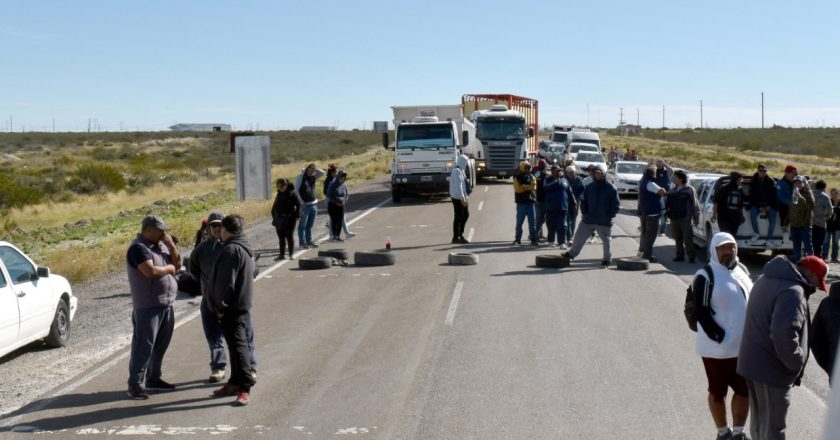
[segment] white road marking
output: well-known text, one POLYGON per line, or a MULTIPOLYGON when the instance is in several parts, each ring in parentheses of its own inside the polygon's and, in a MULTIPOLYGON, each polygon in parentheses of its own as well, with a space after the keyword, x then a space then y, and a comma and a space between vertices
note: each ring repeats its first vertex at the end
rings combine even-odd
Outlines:
POLYGON ((472 242, 474 232, 475 230, 474 228, 470 228, 470 229, 466 238, 468 239, 466 240, 472 242))
POLYGON ((484 203, 484 201, 479 202, 478 211, 481 211, 483 207, 484 203))
POLYGON ((451 302, 446 316, 445 323, 447 326, 451 326, 453 324, 459 300, 463 286, 463 281, 458 281, 455 286, 451 302))
POLYGON ((485 186, 484 191, 485 192, 487 192, 489 190, 489 186, 485 186))

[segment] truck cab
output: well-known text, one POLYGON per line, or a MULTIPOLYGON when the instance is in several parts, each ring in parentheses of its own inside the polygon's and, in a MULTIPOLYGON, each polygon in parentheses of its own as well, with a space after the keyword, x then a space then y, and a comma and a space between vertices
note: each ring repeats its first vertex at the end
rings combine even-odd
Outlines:
POLYGON ((518 169, 518 163, 529 158, 529 147, 528 140, 534 136, 534 128, 527 125, 525 116, 521 112, 510 110, 505 105, 493 105, 490 109, 474 111, 471 118, 475 124, 476 130, 474 145, 477 175, 479 178, 485 176, 508 177, 513 175, 518 169))

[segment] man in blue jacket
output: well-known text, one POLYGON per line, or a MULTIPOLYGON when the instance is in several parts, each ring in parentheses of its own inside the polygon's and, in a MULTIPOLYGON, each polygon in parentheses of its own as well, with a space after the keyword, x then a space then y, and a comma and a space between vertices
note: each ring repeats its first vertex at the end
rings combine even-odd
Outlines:
POLYGON ((545 178, 543 186, 545 197, 545 201, 546 221, 548 229, 547 244, 553 246, 559 243, 560 249, 567 250, 566 239, 566 218, 569 207, 575 204, 575 198, 568 180, 562 177, 560 172, 561 168, 557 165, 551 166, 551 174, 545 178))
MULTIPOLYGON (((573 193, 575 200, 579 202, 583 194, 584 188, 583 181, 580 177, 576 175, 576 171, 574 165, 567 165, 565 169, 564 178, 568 181, 573 193)), ((575 230, 578 214, 578 206, 577 203, 575 205, 571 205, 567 213, 567 220, 565 241, 567 245, 571 245, 575 230)))
POLYGON ((611 258, 611 228, 619 209, 619 200, 618 193, 614 186, 605 179, 605 168, 599 164, 592 172, 593 182, 585 187, 580 206, 580 210, 582 214, 582 220, 574 235, 574 239, 571 249, 562 255, 573 260, 580 252, 588 238, 592 235, 593 231, 597 232, 603 243, 603 256, 600 267, 605 269, 609 266, 611 258))

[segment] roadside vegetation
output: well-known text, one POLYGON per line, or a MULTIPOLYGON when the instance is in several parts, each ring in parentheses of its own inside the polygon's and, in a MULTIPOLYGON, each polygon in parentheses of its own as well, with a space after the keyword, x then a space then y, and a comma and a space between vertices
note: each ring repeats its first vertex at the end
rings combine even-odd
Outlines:
MULTIPOLYGON (((40 263, 76 282, 91 278, 123 267, 125 247, 138 231, 140 220, 150 213, 161 215, 173 228, 172 234, 189 246, 200 222, 211 209, 218 208, 227 213, 239 213, 251 222, 267 217, 272 201, 238 201, 235 194, 234 157, 228 151, 228 133, 2 133, 0 139, 0 238, 16 244, 40 263)), ((270 132, 271 139, 272 155, 272 178, 293 178, 307 162, 316 162, 321 168, 332 162, 348 171, 348 185, 352 187, 386 174, 393 154, 379 147, 380 135, 366 132, 270 132)))

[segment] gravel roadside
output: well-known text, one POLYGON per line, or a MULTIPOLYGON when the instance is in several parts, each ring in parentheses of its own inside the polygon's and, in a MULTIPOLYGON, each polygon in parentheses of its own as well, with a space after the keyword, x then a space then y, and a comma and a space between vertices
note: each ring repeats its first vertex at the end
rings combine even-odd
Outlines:
MULTIPOLYGON (((73 286, 74 293, 79 299, 79 307, 72 326, 70 343, 65 347, 58 349, 48 349, 40 343, 33 343, 0 359, 0 417, 4 417, 41 397, 45 397, 58 386, 80 375, 128 346, 131 342, 132 328, 130 319, 132 307, 126 272, 118 271, 96 279, 73 286)), ((277 238, 269 216, 249 226, 247 235, 259 258, 257 263, 261 270, 274 264, 273 258, 277 255, 277 238)), ((390 197, 389 177, 382 177, 372 182, 352 189, 347 216, 349 220, 390 197)), ((174 305, 177 320, 198 309, 200 297, 193 297, 180 292, 174 305)), ((313 231, 313 238, 319 238, 326 234, 327 215, 325 205, 322 201, 313 231)), ((358 228, 353 228, 358 233, 365 234, 358 228)), ((185 256, 188 249, 181 249, 185 256)))

